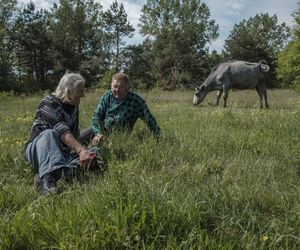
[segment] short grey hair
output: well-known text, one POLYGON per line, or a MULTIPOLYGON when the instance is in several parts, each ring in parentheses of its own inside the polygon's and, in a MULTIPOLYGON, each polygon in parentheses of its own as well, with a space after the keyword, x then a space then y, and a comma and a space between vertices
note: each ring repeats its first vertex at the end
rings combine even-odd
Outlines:
POLYGON ((76 93, 76 90, 79 85, 85 85, 85 79, 78 73, 66 73, 61 79, 54 93, 52 94, 55 96, 63 102, 67 102, 66 103, 72 102, 73 99, 76 93))
POLYGON ((112 78, 112 84, 115 81, 124 81, 128 90, 130 89, 131 85, 131 83, 128 75, 123 73, 117 73, 113 75, 112 78))

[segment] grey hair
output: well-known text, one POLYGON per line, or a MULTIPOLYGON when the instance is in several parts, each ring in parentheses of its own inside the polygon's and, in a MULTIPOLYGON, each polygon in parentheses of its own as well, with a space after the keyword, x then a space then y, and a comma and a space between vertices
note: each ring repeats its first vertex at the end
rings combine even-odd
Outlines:
POLYGON ((63 102, 69 103, 72 102, 73 99, 76 93, 76 90, 79 85, 85 85, 85 79, 78 73, 66 73, 61 79, 54 93, 52 94, 55 96, 63 102))
POLYGON ((112 84, 115 81, 124 81, 124 83, 125 83, 128 90, 130 89, 131 85, 130 79, 129 78, 127 74, 121 73, 117 73, 113 75, 112 78, 112 84))

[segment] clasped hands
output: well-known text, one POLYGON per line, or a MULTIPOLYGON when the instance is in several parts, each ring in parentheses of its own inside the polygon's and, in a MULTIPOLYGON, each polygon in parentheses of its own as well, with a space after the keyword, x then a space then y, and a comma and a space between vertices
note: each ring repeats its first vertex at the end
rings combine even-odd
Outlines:
MULTIPOLYGON (((82 166, 89 166, 89 165, 93 159, 94 160, 97 156, 96 153, 88 151, 89 150, 81 150, 79 153, 79 164, 82 166)), ((99 134, 95 136, 92 141, 93 144, 97 144, 102 141, 105 140, 105 136, 101 134, 99 134)))
POLYGON ((85 150, 80 151, 79 155, 79 159, 78 164, 79 162, 80 166, 89 166, 89 164, 90 164, 92 160, 94 160, 97 156, 95 152, 91 152, 87 150, 83 149, 85 150))

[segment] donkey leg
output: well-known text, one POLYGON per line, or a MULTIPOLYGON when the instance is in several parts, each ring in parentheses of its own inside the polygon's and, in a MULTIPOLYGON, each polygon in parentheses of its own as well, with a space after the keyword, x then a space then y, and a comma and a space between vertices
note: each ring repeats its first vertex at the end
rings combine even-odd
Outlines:
POLYGON ((216 105, 218 106, 219 105, 219 101, 221 96, 223 92, 223 90, 218 90, 217 93, 217 98, 216 105))
POLYGON ((265 108, 269 108, 268 100, 267 99, 267 91, 268 90, 264 89, 263 93, 265 104, 265 108))
POLYGON ((260 108, 262 109, 263 108, 262 97, 263 99, 261 88, 257 85, 255 88, 257 92, 258 96, 259 94, 260 102, 260 108))
POLYGON ((224 106, 222 107, 226 108, 228 95, 229 90, 228 87, 224 86, 223 91, 224 91, 223 96, 224 106))

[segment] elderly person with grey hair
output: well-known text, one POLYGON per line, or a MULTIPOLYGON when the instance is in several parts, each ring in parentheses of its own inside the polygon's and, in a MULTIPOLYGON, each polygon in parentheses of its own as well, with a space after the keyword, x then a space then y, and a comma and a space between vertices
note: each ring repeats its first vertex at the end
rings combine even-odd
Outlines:
POLYGON ((152 133, 157 139, 160 135, 160 129, 155 118, 150 111, 144 99, 134 92, 130 91, 130 79, 125 73, 118 73, 112 76, 111 90, 106 92, 101 98, 92 117, 92 135, 91 135, 93 143, 96 144, 105 139, 105 136, 111 133, 114 129, 131 132, 138 118, 142 119, 152 133))
POLYGON ((79 121, 79 108, 80 100, 84 95, 84 90, 85 80, 79 73, 67 73, 62 77, 56 90, 53 94, 45 96, 40 103, 37 109, 30 136, 25 146, 25 160, 30 163, 38 174, 38 185, 42 194, 57 192, 57 181, 64 175, 72 174, 72 170, 96 164, 97 160, 98 148, 95 147, 87 150, 81 142, 78 125, 79 121))

